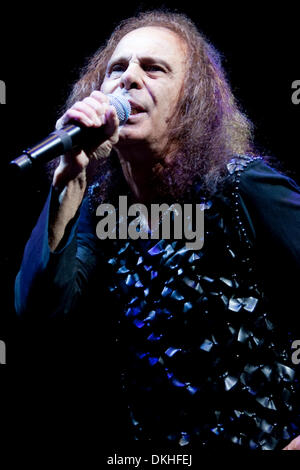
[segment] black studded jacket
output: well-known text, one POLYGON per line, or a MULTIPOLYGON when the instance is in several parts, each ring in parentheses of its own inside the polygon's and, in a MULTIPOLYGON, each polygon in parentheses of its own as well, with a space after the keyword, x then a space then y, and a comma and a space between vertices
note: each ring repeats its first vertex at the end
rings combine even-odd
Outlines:
POLYGON ((99 240, 95 233, 96 220, 93 205, 93 186, 62 246, 55 253, 50 253, 47 241, 47 225, 51 194, 26 247, 22 265, 16 281, 16 309, 18 313, 34 318, 45 317, 73 316, 101 330, 100 338, 109 336, 112 340, 105 343, 101 352, 108 362, 113 355, 120 379, 120 392, 128 413, 128 434, 131 439, 156 445, 205 448, 280 449, 300 433, 300 401, 299 366, 292 361, 293 341, 300 339, 298 290, 300 267, 300 191, 294 181, 270 167, 260 158, 236 155, 228 165, 228 176, 221 190, 208 200, 198 199, 205 204, 204 246, 199 250, 188 250, 183 240, 99 240))

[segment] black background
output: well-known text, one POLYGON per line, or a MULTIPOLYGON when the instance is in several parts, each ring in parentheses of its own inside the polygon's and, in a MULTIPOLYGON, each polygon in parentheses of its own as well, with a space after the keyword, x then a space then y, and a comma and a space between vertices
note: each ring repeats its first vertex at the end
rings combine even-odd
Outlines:
MULTIPOLYGON (((33 326, 28 330, 23 330, 16 318, 13 305, 13 286, 25 244, 47 195, 49 185, 43 173, 18 180, 10 172, 7 164, 25 148, 34 144, 52 131, 62 106, 87 57, 91 56, 120 20, 135 13, 138 8, 144 9, 162 6, 161 2, 85 2, 58 2, 31 4, 27 2, 21 6, 7 3, 2 9, 0 77, 6 84, 6 104, 0 107, 1 151, 1 249, 0 254, 1 286, 0 338, 6 342, 7 365, 0 365, 2 380, 3 403, 13 403, 6 409, 8 416, 6 433, 14 439, 15 433, 25 437, 30 421, 34 418, 35 440, 51 422, 55 430, 53 439, 57 443, 70 423, 76 427, 76 414, 85 414, 77 394, 75 405, 71 399, 79 389, 87 391, 83 381, 97 381, 97 369, 87 370, 81 355, 74 348, 70 354, 73 372, 71 386, 66 386, 69 369, 57 370, 57 360, 42 362, 45 351, 44 334, 33 326), (60 412, 52 415, 59 408, 60 412)), ((165 6, 184 12, 191 17, 206 36, 224 56, 223 62, 236 97, 255 126, 255 139, 262 153, 273 155, 288 169, 299 184, 299 137, 300 105, 294 105, 291 100, 293 81, 299 79, 298 44, 299 9, 287 3, 278 5, 248 2, 214 4, 196 1, 164 2, 165 6)), ((56 345, 52 343, 61 341, 50 333, 46 343, 55 356, 56 345)))

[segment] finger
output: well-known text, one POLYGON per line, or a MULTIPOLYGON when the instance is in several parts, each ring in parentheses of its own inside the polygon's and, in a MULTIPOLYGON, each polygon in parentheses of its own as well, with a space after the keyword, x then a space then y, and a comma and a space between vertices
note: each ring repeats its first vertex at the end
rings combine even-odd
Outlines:
POLYGON ((94 120, 90 119, 86 114, 78 110, 74 109, 69 109, 61 119, 61 125, 63 126, 70 122, 71 121, 75 121, 87 127, 92 127, 96 126, 94 120))
POLYGON ((70 110, 68 110, 66 114, 71 110, 75 110, 80 112, 86 115, 88 119, 89 119, 93 122, 95 126, 99 126, 103 125, 102 118, 100 111, 99 112, 99 116, 95 109, 91 105, 84 101, 80 101, 75 103, 70 110))
POLYGON ((109 105, 109 100, 108 96, 98 90, 94 90, 91 94, 90 97, 94 98, 96 100, 100 103, 102 104, 105 103, 109 105))
POLYGON ((62 117, 58 119, 55 125, 55 129, 57 130, 61 129, 61 128, 63 125, 63 115, 62 117))
POLYGON ((87 105, 93 109, 96 113, 98 117, 102 120, 102 119, 106 112, 110 104, 105 101, 106 102, 101 102, 101 103, 95 99, 91 97, 86 97, 83 101, 84 104, 87 105))
POLYGON ((76 102, 56 123, 56 129, 59 129, 66 124, 72 120, 75 120, 80 123, 86 126, 91 127, 91 126, 98 127, 105 124, 106 120, 105 115, 109 107, 109 101, 108 97, 101 92, 96 89, 90 96, 85 98, 81 101, 76 102))
MULTIPOLYGON (((105 119, 106 123, 105 130, 109 138, 114 137, 115 137, 114 141, 117 141, 119 122, 119 120, 115 109, 113 106, 109 106, 105 114, 105 119)), ((117 142, 112 142, 115 143, 117 142)))

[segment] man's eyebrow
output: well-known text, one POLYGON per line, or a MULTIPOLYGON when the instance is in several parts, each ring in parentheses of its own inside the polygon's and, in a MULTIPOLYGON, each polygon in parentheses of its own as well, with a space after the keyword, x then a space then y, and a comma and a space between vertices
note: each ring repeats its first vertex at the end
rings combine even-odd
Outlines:
POLYGON ((118 63, 124 63, 128 61, 128 58, 127 58, 123 56, 115 56, 112 60, 112 58, 108 61, 107 66, 108 67, 113 64, 118 63))
POLYGON ((106 71, 108 71, 111 67, 112 65, 117 64, 125 64, 127 62, 126 58, 120 56, 109 60, 107 64, 106 71))
POLYGON ((145 57, 141 57, 140 60, 142 63, 151 64, 156 64, 154 63, 160 64, 167 68, 168 70, 172 70, 172 69, 169 63, 162 58, 161 57, 149 56, 143 56, 145 57))
MULTIPOLYGON (((164 59, 160 57, 150 56, 142 56, 138 58, 139 62, 143 64, 156 64, 154 63, 160 64, 170 71, 172 70, 172 68, 169 63, 164 60, 164 59)), ((123 64, 128 62, 128 57, 122 56, 117 56, 108 61, 107 68, 108 69, 113 65, 118 63, 123 64)))

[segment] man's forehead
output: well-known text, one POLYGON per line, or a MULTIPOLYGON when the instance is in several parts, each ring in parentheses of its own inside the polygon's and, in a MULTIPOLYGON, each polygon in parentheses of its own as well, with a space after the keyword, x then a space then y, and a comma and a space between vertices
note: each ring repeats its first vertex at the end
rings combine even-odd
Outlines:
POLYGON ((164 27, 154 26, 148 26, 146 27, 138 28, 126 34, 117 45, 112 55, 113 56, 118 55, 123 52, 129 54, 132 52, 136 52, 138 54, 142 54, 145 52, 152 54, 163 56, 167 56, 175 51, 183 50, 185 45, 182 39, 174 32, 164 27))

